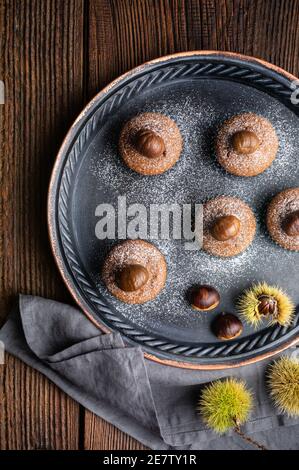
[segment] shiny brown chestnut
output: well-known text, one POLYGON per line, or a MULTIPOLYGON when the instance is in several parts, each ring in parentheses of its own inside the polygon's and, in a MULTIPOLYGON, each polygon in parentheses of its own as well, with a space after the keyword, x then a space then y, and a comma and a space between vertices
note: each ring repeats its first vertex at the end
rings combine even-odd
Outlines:
POLYGON ((274 316, 274 318, 277 314, 278 310, 277 300, 273 297, 268 295, 262 295, 257 299, 259 300, 258 307, 258 311, 260 315, 269 316, 274 316))
POLYGON ((223 340, 229 340, 233 339, 237 337, 242 333, 243 329, 243 325, 239 318, 232 314, 228 313, 220 313, 215 319, 212 326, 212 329, 217 338, 223 340))
POLYGON ((213 309, 217 307, 220 301, 220 296, 217 290, 211 286, 207 285, 199 285, 192 290, 191 295, 191 306, 195 309, 201 311, 208 311, 213 309))
POLYGON ((132 292, 138 290, 145 285, 149 278, 149 274, 146 268, 141 265, 137 264, 132 264, 125 267, 117 273, 116 280, 118 287, 122 290, 126 292, 132 292))
POLYGON ((139 153, 143 155, 148 158, 157 158, 162 156, 165 152, 165 144, 162 138, 157 134, 153 131, 146 129, 140 129, 137 133, 135 137, 135 146, 139 153))
POLYGON ((258 149, 259 145, 259 141, 255 133, 251 131, 246 130, 242 130, 235 133, 232 138, 233 148, 237 153, 242 154, 250 154, 254 152, 258 149))
POLYGON ((239 219, 233 215, 228 215, 217 218, 213 226, 212 225, 211 233, 214 238, 219 241, 226 241, 230 239, 235 237, 239 233, 241 224, 239 219))
POLYGON ((299 210, 294 212, 287 216, 283 223, 283 229, 288 236, 293 237, 298 236, 299 234, 299 210))

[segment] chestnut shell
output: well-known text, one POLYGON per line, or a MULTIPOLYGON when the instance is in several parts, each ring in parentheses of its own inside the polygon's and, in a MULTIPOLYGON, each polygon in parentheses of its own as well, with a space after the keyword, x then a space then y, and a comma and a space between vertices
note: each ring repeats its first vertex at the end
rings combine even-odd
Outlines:
POLYGON ((212 325, 212 330, 218 339, 225 340, 229 340, 233 339, 237 337, 242 333, 243 329, 243 325, 240 319, 236 316, 230 313, 222 313, 216 317, 212 325))
POLYGON ((283 222, 283 229, 287 235, 291 237, 298 236, 299 234, 299 210, 288 215, 284 221, 283 222))
POLYGON ((211 233, 214 238, 219 241, 226 241, 230 239, 235 237, 239 232, 241 223, 237 217, 233 215, 228 215, 217 218, 213 225, 211 229, 211 233))
POLYGON ((254 152, 258 149, 259 145, 259 141, 255 133, 251 131, 247 130, 241 130, 243 131, 236 132, 233 136, 232 140, 233 146, 234 149, 237 153, 247 155, 245 154, 250 154, 254 152))
POLYGON ((140 129, 137 133, 135 137, 135 146, 139 153, 148 158, 157 158, 163 155, 165 151, 165 144, 162 138, 157 134, 153 131, 146 129, 140 129))
POLYGON ((125 267, 117 273, 116 278, 116 283, 120 289, 126 292, 132 292, 138 290, 145 285, 149 278, 149 274, 147 270, 144 266, 137 264, 132 264, 125 267))
POLYGON ((276 299, 270 296, 266 295, 261 295, 259 298, 258 311, 261 315, 268 316, 272 316, 270 315, 276 316, 277 314, 277 310, 278 308, 276 299))
POLYGON ((191 294, 191 299, 190 297, 192 307, 197 310, 202 311, 206 311, 211 310, 217 307, 220 301, 220 296, 217 290, 213 287, 209 285, 200 285, 193 288, 191 294))

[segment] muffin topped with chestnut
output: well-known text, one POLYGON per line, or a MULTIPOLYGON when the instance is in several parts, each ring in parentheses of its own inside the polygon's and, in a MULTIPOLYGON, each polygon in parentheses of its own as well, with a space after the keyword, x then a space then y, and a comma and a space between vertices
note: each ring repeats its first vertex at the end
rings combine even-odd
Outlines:
POLYGON ((248 177, 257 175, 265 171, 272 163, 277 153, 278 147, 278 139, 275 130, 270 122, 263 117, 250 113, 244 113, 233 117, 224 123, 217 136, 216 143, 216 152, 219 163, 230 173, 239 176, 246 176, 248 177))
POLYGON ((119 143, 119 149, 122 157, 127 166, 138 173, 145 175, 155 175, 162 174, 173 166, 179 159, 182 149, 183 144, 181 134, 175 122, 167 116, 157 113, 144 113, 135 117, 126 123, 121 132, 119 143))
POLYGON ((251 243, 255 235, 256 227, 255 217, 250 207, 240 199, 228 196, 220 196, 207 202, 203 206, 203 249, 211 254, 222 257, 229 257, 234 256, 244 251, 251 243))
POLYGON ((154 299, 161 291, 164 287, 167 275, 167 268, 164 256, 153 244, 143 240, 127 240, 113 247, 106 257, 102 270, 102 279, 110 293, 123 302, 131 304, 141 304, 154 299))
POLYGON ((267 228, 273 240, 284 248, 295 251, 299 251, 299 188, 291 188, 283 191, 276 195, 272 200, 267 211, 267 228))

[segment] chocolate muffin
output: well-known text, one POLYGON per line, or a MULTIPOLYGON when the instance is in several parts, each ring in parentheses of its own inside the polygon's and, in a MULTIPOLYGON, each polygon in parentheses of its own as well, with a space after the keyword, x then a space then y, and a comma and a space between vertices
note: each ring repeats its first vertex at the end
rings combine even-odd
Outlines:
POLYGON ((255 217, 250 207, 240 199, 228 196, 220 196, 207 202, 203 206, 203 249, 211 254, 222 257, 229 257, 237 255, 242 252, 250 245, 254 238, 256 229, 256 222, 255 217))
POLYGON ((179 159, 182 149, 183 141, 179 130, 175 122, 167 116, 157 113, 146 113, 136 116, 125 124, 120 135, 119 146, 120 153, 127 166, 138 173, 145 175, 155 175, 162 174, 173 166, 179 159))
POLYGON ((127 240, 113 247, 106 258, 102 270, 102 279, 110 293, 123 302, 131 304, 142 304, 156 298, 164 287, 167 276, 167 265, 163 254, 152 244, 143 240, 127 240))
POLYGON ((275 130, 268 120, 260 116, 250 113, 245 113, 233 117, 224 123, 218 134, 216 141, 216 152, 219 163, 230 173, 239 176, 247 176, 245 177, 255 176, 265 171, 272 163, 277 153, 279 142, 275 130))
POLYGON ((267 211, 267 218, 266 220, 269 233, 274 241, 284 248, 290 250, 299 251, 299 187, 287 189, 277 194, 272 200, 267 211))

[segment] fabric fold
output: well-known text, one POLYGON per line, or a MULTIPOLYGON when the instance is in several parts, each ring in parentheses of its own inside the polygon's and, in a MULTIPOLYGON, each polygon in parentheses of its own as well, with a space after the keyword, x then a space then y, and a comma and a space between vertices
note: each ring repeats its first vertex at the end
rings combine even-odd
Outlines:
MULTIPOLYGON (((266 392, 264 377, 267 361, 257 363, 235 369, 220 371, 201 371, 181 369, 162 365, 145 359, 141 347, 126 347, 120 333, 102 334, 78 309, 54 301, 31 296, 20 295, 19 302, 0 331, 0 340, 4 342, 5 349, 45 375, 69 395, 85 407, 151 448, 160 450, 177 449, 197 449, 221 447, 228 439, 234 448, 251 448, 249 444, 240 443, 240 438, 231 431, 221 438, 206 427, 196 412, 196 406, 200 390, 203 385, 214 380, 228 376, 243 378, 252 389, 256 398, 255 407, 250 419, 243 428, 246 433, 260 436, 261 443, 265 443, 272 432, 278 443, 282 441, 277 435, 278 429, 292 429, 299 434, 299 419, 278 415, 266 392)), ((292 431, 284 433, 288 436, 292 431)))
POLYGON ((168 449, 161 439, 153 399, 141 348, 125 348, 120 333, 104 335, 81 314, 77 309, 52 301, 30 296, 20 296, 19 309, 17 304, 0 332, 0 340, 4 343, 6 351, 14 355, 44 374, 64 391, 88 409, 110 422, 114 423, 125 432, 130 428, 134 429, 133 436, 148 445, 153 442, 155 448, 168 449))

